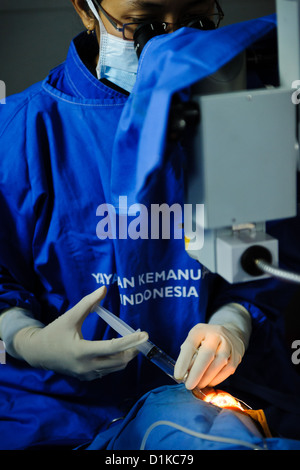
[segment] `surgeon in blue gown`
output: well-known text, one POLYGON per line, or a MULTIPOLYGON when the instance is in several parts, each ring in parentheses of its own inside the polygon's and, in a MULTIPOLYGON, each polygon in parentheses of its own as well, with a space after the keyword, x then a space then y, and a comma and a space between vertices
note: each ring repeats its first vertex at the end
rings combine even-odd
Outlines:
MULTIPOLYGON (((74 447, 90 441, 113 420, 123 416, 143 393, 172 381, 137 353, 136 346, 149 338, 177 360, 175 372, 178 381, 187 375, 186 388, 219 384, 234 373, 245 354, 255 322, 267 322, 263 303, 258 306, 245 294, 218 287, 219 279, 212 274, 207 274, 198 263, 187 256, 184 249, 184 240, 171 235, 168 239, 145 237, 113 236, 112 232, 103 233, 106 204, 113 205, 111 186, 121 162, 130 162, 130 147, 125 147, 112 157, 116 134, 122 126, 123 111, 134 93, 134 87, 139 78, 138 63, 132 40, 132 28, 148 21, 168 22, 169 32, 187 25, 191 18, 220 20, 220 4, 211 0, 192 2, 185 0, 153 0, 149 2, 71 0, 87 30, 74 39, 65 62, 52 70, 47 78, 19 94, 8 98, 7 104, 0 109, 0 204, 1 220, 0 243, 0 335, 7 349, 7 364, 0 367, 0 449, 23 449, 49 446, 74 447), (100 302, 139 331, 120 339, 92 310, 100 302)), ((183 168, 170 157, 156 174, 148 195, 150 203, 183 204, 184 185, 183 168)), ((129 165, 118 180, 120 196, 126 196, 127 182, 134 178, 134 168, 129 165)), ((134 142, 137 135, 126 136, 134 142)))

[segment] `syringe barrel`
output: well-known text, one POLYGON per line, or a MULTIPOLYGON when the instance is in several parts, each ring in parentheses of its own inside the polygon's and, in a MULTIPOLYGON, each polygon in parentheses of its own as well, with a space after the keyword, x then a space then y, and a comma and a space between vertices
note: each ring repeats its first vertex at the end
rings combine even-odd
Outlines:
POLYGON ((153 346, 153 347, 149 353, 148 352, 147 358, 158 367, 174 380, 176 381, 174 377, 174 373, 175 361, 169 356, 164 352, 158 348, 154 345, 153 346))

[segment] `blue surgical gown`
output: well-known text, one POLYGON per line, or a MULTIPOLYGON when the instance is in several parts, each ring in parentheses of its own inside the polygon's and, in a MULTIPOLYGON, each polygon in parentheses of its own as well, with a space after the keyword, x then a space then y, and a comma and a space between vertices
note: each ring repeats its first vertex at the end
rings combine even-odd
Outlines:
MULTIPOLYGON (((80 50, 90 47, 85 33, 72 42, 65 63, 52 71, 46 79, 20 94, 8 98, 6 105, 1 107, 1 132, 0 207, 2 224, 0 234, 0 309, 16 306, 29 310, 46 325, 75 304, 84 296, 104 284, 108 290, 104 306, 124 318, 132 327, 148 331, 152 341, 176 359, 181 344, 192 326, 205 318, 209 277, 203 279, 201 266, 184 252, 184 239, 174 239, 171 247, 168 240, 98 239, 97 226, 104 218, 97 215, 98 206, 110 203, 111 157, 116 129, 128 96, 99 82, 80 58, 80 50)), ((132 361, 125 371, 113 374, 91 383, 82 383, 75 379, 61 376, 51 372, 34 369, 7 355, 7 364, 0 367, 0 447, 5 449, 24 448, 41 445, 76 445, 93 438, 96 431, 124 413, 140 394, 154 386, 170 382, 167 377, 142 357, 132 361)), ((161 176, 157 201, 166 203, 181 202, 182 179, 170 163, 167 178, 173 184, 166 187, 161 176)), ((83 336, 88 339, 106 339, 116 336, 96 314, 90 314, 83 326, 83 336)), ((122 192, 123 180, 119 179, 120 195, 127 195, 122 192)), ((126 152, 118 154, 120 160, 126 158, 126 152)), ((130 178, 128 173, 123 179, 130 178)))
MULTIPOLYGON (((51 71, 46 79, 20 94, 10 97, 0 111, 1 126, 0 211, 2 224, 0 234, 0 309, 18 306, 29 310, 46 325, 74 305, 85 295, 104 284, 108 290, 104 305, 127 321, 133 327, 148 331, 151 340, 175 358, 190 329, 197 323, 205 321, 211 299, 208 294, 214 291, 220 305, 237 299, 249 308, 254 321, 268 330, 264 301, 258 307, 252 299, 226 287, 215 290, 219 279, 206 271, 186 254, 182 238, 161 239, 99 238, 97 228, 101 220, 98 209, 103 204, 115 204, 116 185, 120 196, 126 196, 131 182, 136 177, 131 152, 114 139, 126 128, 126 107, 129 96, 98 81, 88 67, 87 52, 95 47, 93 38, 83 33, 72 42, 65 62, 51 71)), ((130 363, 126 369, 87 384, 49 371, 35 369, 7 355, 7 364, 0 367, 0 449, 18 449, 51 446, 73 447, 88 442, 114 419, 124 415, 142 394, 157 386, 172 383, 168 378, 140 355, 130 363)), ((155 169, 155 181, 151 180, 151 203, 183 203, 183 168, 180 151, 173 150, 180 158, 167 158, 162 168, 155 169)), ((116 335, 94 313, 84 321, 83 334, 86 339, 108 339, 116 335)), ((136 129, 126 137, 134 144, 138 135, 136 129)), ((288 375, 284 367, 279 374, 288 375)))

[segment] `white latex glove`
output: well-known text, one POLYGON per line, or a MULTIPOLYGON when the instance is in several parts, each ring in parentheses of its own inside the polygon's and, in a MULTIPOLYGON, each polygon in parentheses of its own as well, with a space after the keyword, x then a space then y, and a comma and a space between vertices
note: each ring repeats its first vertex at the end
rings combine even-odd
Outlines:
POLYGON ((13 339, 13 346, 17 357, 23 359, 35 368, 41 368, 76 377, 81 380, 93 380, 104 376, 110 373, 124 369, 130 360, 134 358, 139 351, 134 348, 148 339, 147 333, 138 332, 116 339, 97 341, 84 340, 81 331, 82 324, 87 316, 104 297, 106 292, 106 288, 100 288, 84 298, 71 309, 48 325, 43 327, 30 326, 22 329, 16 333, 13 339))
POLYGON ((217 311, 211 318, 208 324, 198 324, 190 330, 187 338, 181 347, 181 351, 175 365, 174 376, 176 380, 185 381, 186 389, 193 390, 197 385, 200 389, 208 386, 215 386, 223 381, 228 377, 233 374, 240 363, 247 347, 251 332, 251 317, 247 310, 239 304, 228 304, 217 311))

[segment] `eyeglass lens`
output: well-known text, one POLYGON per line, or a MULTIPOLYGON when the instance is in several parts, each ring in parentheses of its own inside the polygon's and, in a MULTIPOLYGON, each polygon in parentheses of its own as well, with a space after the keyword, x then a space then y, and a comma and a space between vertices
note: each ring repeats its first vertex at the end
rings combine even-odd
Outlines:
POLYGON ((152 21, 141 23, 133 23, 123 24, 123 30, 124 38, 128 40, 132 40, 135 32, 140 25, 149 23, 149 25, 154 24, 159 24, 163 26, 164 32, 168 32, 173 29, 177 29, 184 26, 198 28, 196 29, 209 30, 215 29, 218 27, 221 20, 220 16, 217 14, 215 15, 211 15, 211 17, 206 17, 201 16, 190 18, 184 21, 181 21, 176 24, 167 23, 161 22, 150 22, 152 21), (215 17, 214 20, 212 17, 215 17))

